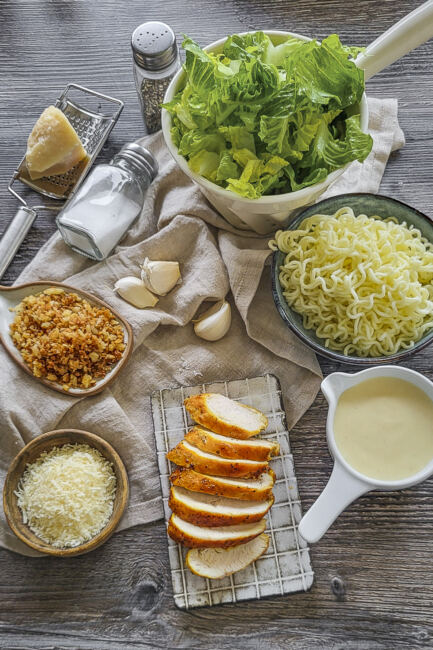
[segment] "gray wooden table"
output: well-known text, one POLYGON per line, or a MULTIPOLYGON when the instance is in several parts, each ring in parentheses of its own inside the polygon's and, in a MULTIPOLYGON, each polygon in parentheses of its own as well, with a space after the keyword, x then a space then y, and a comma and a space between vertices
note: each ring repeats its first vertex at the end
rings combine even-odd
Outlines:
MULTIPOLYGON (((402 648, 433 647, 432 602, 433 509, 432 502, 433 481, 400 493, 381 493, 363 497, 346 512, 311 553, 317 578, 310 593, 181 613, 173 604, 163 522, 138 527, 114 536, 105 546, 84 557, 66 560, 26 558, 0 549, 0 647, 9 649, 76 648, 84 649, 175 648, 402 648)), ((133 28, 149 18, 167 21, 178 34, 187 33, 203 45, 230 32, 263 28, 285 29, 320 38, 337 31, 345 42, 364 46, 418 5, 419 1, 333 0, 188 0, 128 0, 81 1, 0 0, 0 233, 16 209, 16 201, 5 191, 15 163, 21 158, 30 128, 43 108, 54 99, 67 82, 73 81, 122 98, 126 105, 121 119, 101 155, 105 160, 126 141, 139 137, 143 131, 132 76, 129 40, 133 28)), ((400 121, 407 138, 405 149, 391 157, 381 190, 433 216, 433 42, 429 42, 367 83, 371 96, 399 97, 400 121)), ((293 431, 291 437, 304 510, 318 496, 330 473, 331 463, 325 444, 325 402, 321 395, 293 431)), ((53 217, 42 213, 4 280, 12 282, 46 239, 54 232, 53 217)), ((407 364, 433 378, 432 350, 421 353, 407 364)), ((325 374, 339 367, 322 363, 325 374)))

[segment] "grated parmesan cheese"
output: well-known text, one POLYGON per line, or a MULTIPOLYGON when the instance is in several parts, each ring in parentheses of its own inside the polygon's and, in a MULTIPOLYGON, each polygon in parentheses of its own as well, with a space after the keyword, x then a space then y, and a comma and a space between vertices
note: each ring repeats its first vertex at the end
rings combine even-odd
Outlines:
POLYGON ((34 463, 28 464, 15 493, 17 497, 24 521, 39 538, 57 548, 78 546, 96 536, 106 525, 112 513, 116 489, 116 479, 112 464, 97 450, 85 444, 66 444, 43 453, 34 463))

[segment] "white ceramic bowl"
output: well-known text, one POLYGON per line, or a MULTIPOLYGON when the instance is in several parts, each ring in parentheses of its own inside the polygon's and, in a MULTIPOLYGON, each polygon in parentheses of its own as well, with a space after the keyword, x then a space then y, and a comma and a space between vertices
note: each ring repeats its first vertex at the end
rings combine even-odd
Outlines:
MULTIPOLYGON (((180 155, 172 140, 170 131, 172 123, 171 115, 163 108, 162 113, 162 129, 166 144, 173 157, 184 173, 196 183, 210 202, 230 223, 239 228, 253 230, 260 234, 268 233, 287 224, 290 216, 298 209, 312 204, 316 201, 329 185, 339 178, 350 163, 328 175, 324 181, 315 185, 294 192, 277 195, 264 196, 258 199, 248 199, 220 187, 192 171, 184 157, 180 155)), ((166 92, 165 102, 171 101, 185 81, 184 71, 180 70, 173 79, 166 92)), ((291 35, 306 42, 312 39, 292 32, 273 30, 263 30, 271 38, 274 44, 278 44, 291 35)), ((366 97, 364 92, 360 105, 361 127, 363 131, 367 132, 368 120, 368 109, 366 97)), ((221 51, 227 36, 204 47, 206 51, 221 51)))

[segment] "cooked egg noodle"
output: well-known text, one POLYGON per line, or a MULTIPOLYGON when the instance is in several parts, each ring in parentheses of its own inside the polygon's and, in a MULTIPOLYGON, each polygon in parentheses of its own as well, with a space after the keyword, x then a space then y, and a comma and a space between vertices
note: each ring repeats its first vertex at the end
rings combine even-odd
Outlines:
POLYGON ((343 207, 333 215, 318 214, 304 220, 297 230, 278 231, 270 245, 273 250, 277 249, 287 254, 279 276, 283 294, 289 306, 302 315, 304 328, 314 330, 328 348, 363 357, 395 354, 398 350, 410 348, 433 326, 433 245, 425 239, 417 228, 392 218, 369 217, 364 214, 356 216, 350 207, 343 207))

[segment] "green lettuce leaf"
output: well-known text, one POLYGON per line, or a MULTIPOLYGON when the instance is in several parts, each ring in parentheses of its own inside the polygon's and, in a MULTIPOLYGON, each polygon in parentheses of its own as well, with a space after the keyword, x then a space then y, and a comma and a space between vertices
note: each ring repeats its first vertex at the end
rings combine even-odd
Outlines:
POLYGON ((246 148, 240 149, 232 149, 232 154, 234 159, 241 167, 245 168, 249 162, 257 160, 257 156, 253 152, 246 148))
POLYGON ((229 126, 227 127, 219 127, 219 131, 231 146, 232 150, 245 149, 255 153, 255 142, 254 135, 248 131, 246 127, 242 126, 229 126))
POLYGON ((235 179, 239 178, 240 173, 239 168, 229 151, 227 150, 222 152, 216 176, 216 181, 223 181, 231 178, 235 179))
POLYGON ((184 134, 180 139, 178 145, 179 153, 184 156, 187 157, 203 150, 220 153, 225 149, 225 141, 221 134, 217 132, 209 133, 203 132, 198 129, 191 129, 184 134))
POLYGON ((323 40, 321 44, 314 41, 306 42, 289 57, 284 60, 287 75, 295 84, 299 97, 305 96, 309 98, 313 104, 319 104, 327 106, 327 110, 340 109, 356 103, 360 101, 364 88, 364 75, 363 70, 357 68, 342 45, 337 35, 334 34, 323 40))
POLYGON ((292 166, 290 166, 285 168, 285 173, 288 177, 290 181, 291 191, 297 191, 306 187, 311 186, 324 181, 329 172, 326 167, 318 167, 314 169, 308 174, 303 176, 303 178, 299 180, 296 179, 296 175, 295 171, 292 166))
POLYGON ((264 115, 260 117, 260 127, 258 132, 258 136, 263 143, 265 143, 269 152, 278 155, 288 156, 290 152, 289 133, 290 116, 287 114, 282 116, 264 115))
POLYGON ((360 128, 359 114, 346 119, 345 124, 345 138, 338 137, 338 133, 334 133, 323 120, 316 135, 309 159, 307 161, 303 161, 302 166, 313 167, 325 167, 331 171, 342 167, 349 162, 356 160, 363 162, 371 150, 372 144, 372 139, 370 135, 362 132, 360 128))
POLYGON ((235 192, 251 198, 257 198, 275 186, 283 176, 283 169, 289 164, 285 160, 276 156, 271 156, 268 154, 261 158, 258 158, 248 150, 244 149, 233 153, 233 158, 244 168, 239 178, 228 177, 228 188, 235 192))
POLYGON ((259 30, 258 32, 241 35, 236 34, 228 37, 224 45, 223 52, 226 57, 231 60, 236 60, 240 59, 245 60, 253 60, 259 57, 261 58, 271 43, 269 37, 259 30))
POLYGON ((216 83, 215 74, 218 61, 214 55, 206 53, 199 45, 189 38, 185 38, 182 45, 185 51, 186 58, 184 68, 188 78, 188 84, 194 91, 204 95, 215 87, 216 83))
POLYGON ((249 199, 253 199, 260 198, 261 194, 261 189, 257 188, 252 184, 243 180, 230 178, 227 181, 227 189, 244 197, 249 199))
POLYGON ((344 139, 338 138, 329 138, 327 133, 325 137, 326 142, 324 147, 321 150, 323 159, 330 168, 338 168, 343 166, 348 162, 352 160, 357 160, 363 162, 372 148, 372 139, 371 135, 363 133, 360 127, 360 119, 357 114, 345 120, 346 132, 344 139))
POLYGON ((220 156, 216 152, 200 151, 191 157, 188 162, 189 166, 193 172, 197 173, 205 178, 214 182, 217 180, 216 178, 220 160, 220 156))
POLYGON ((276 66, 283 66, 286 58, 294 53, 298 48, 302 47, 303 42, 296 38, 289 36, 286 41, 275 46, 270 39, 263 58, 264 62, 272 64, 276 66))

